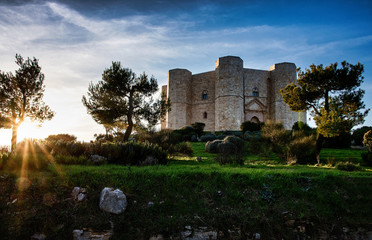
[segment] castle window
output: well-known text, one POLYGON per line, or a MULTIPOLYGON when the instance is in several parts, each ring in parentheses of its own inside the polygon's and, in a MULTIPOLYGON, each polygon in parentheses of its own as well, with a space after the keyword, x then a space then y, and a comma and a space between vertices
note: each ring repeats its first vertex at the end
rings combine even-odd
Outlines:
POLYGON ((202 94, 202 100, 207 100, 208 98, 208 91, 206 90, 204 90, 202 94))
POLYGON ((253 97, 259 97, 259 92, 257 87, 253 88, 253 89, 252 93, 253 97))
POLYGON ((251 122, 256 123, 260 123, 259 119, 255 116, 251 118, 251 122))
POLYGON ((207 112, 204 112, 203 114, 203 118, 206 119, 207 119, 207 112))

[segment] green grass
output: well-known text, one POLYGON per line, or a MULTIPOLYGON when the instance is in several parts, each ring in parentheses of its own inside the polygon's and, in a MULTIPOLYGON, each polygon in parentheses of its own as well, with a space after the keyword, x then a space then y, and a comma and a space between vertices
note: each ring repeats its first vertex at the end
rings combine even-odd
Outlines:
MULTIPOLYGON (((0 172, 0 185, 2 193, 0 197, 0 233, 3 239, 29 239, 35 232, 43 232, 51 239, 71 239, 73 229, 91 228, 97 230, 110 229, 110 221, 114 222, 114 239, 146 239, 160 233, 166 238, 177 236, 188 225, 193 227, 204 226, 217 231, 228 240, 229 230, 240 229, 244 239, 257 232, 261 234, 261 239, 293 239, 304 234, 316 239, 320 231, 325 231, 332 236, 339 237, 343 235, 342 227, 347 227, 354 231, 358 226, 371 231, 372 213, 370 202, 372 195, 372 172, 369 168, 362 171, 348 172, 329 167, 301 166, 290 166, 278 163, 276 158, 269 159, 251 155, 246 156, 246 164, 242 166, 219 166, 214 160, 215 154, 204 153, 204 143, 192 143, 194 153, 193 157, 177 156, 165 166, 134 167, 113 165, 93 166, 50 166, 45 172, 29 172, 30 187, 22 191, 18 189, 19 173, 0 172), (98 203, 100 192, 105 187, 120 188, 127 196, 129 204, 124 214, 116 216, 106 214, 99 210, 98 203), (81 203, 74 203, 69 197, 74 186, 86 187, 88 191, 88 201, 81 203), (292 231, 298 226, 306 226, 306 234, 292 231), (294 227, 285 223, 290 220, 294 220, 294 227), (196 162, 197 155, 203 158, 201 163, 196 162), (149 201, 156 203, 152 208, 147 206, 149 201)), ((325 149, 322 153, 322 160, 332 156, 336 159, 360 159, 358 150, 345 150, 325 149)))

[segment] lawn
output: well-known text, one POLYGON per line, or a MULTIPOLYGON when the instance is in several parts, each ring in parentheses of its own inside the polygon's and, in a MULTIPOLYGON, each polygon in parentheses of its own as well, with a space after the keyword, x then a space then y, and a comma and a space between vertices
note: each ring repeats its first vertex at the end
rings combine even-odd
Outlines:
MULTIPOLYGON (((279 162, 275 157, 268 160, 255 155, 247 155, 244 166, 219 166, 214 160, 215 154, 204 153, 204 143, 193 143, 194 156, 190 157, 184 156, 176 156, 165 166, 134 167, 113 165, 93 166, 51 166, 44 172, 26 172, 29 183, 24 189, 19 188, 20 173, 0 172, 0 185, 2 193, 0 197, 0 233, 3 239, 29 239, 33 234, 42 232, 50 239, 72 239, 72 231, 76 229, 89 228, 97 230, 110 229, 112 221, 114 228, 114 239, 147 239, 160 233, 166 239, 179 237, 185 226, 198 227, 205 227, 218 233, 219 238, 228 239, 238 235, 237 239, 248 239, 258 232, 262 239, 293 239, 318 238, 323 235, 338 237, 355 234, 358 229, 364 233, 372 230, 372 211, 370 207, 372 196, 372 173, 370 169, 354 172, 341 171, 330 167, 300 166, 289 166, 279 162), (123 215, 109 215, 99 210, 98 203, 100 192, 104 187, 120 188, 128 197, 128 208, 123 215), (69 197, 74 186, 87 187, 88 200, 77 204, 69 197), (195 161, 197 156, 202 157, 202 162, 195 161), (154 202, 153 207, 148 202, 154 202), (347 227, 348 233, 343 232, 347 227)), ((324 149, 321 156, 324 161, 328 159, 360 161, 360 150, 324 149)))

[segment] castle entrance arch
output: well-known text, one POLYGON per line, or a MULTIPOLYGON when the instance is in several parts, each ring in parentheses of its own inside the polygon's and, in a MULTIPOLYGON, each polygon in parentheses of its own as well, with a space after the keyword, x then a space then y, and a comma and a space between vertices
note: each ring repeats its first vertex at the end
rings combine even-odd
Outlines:
POLYGON ((255 116, 253 117, 252 117, 250 121, 256 123, 260 123, 260 120, 255 116))

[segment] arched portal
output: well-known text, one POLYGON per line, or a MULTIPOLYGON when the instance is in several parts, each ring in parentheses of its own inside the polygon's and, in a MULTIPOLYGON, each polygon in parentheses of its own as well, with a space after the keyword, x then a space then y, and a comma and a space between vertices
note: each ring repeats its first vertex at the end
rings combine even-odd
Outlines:
POLYGON ((260 123, 259 119, 255 116, 253 117, 252 117, 250 121, 256 123, 260 123))

